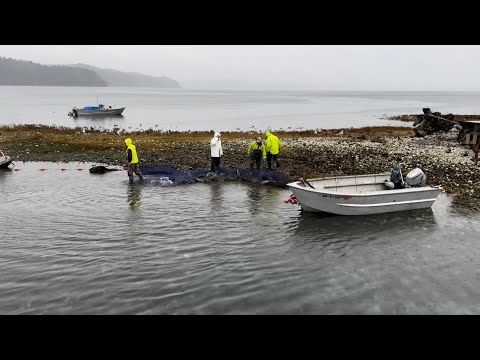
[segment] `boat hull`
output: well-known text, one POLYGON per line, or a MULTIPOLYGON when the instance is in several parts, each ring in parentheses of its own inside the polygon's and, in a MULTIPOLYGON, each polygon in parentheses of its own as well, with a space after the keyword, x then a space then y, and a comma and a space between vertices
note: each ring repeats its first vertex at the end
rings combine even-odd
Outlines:
POLYGON ((304 185, 302 182, 294 182, 287 185, 293 193, 298 203, 305 212, 322 212, 340 215, 367 215, 430 208, 443 188, 440 187, 426 187, 410 188, 390 190, 383 190, 367 191, 363 193, 332 191, 324 189, 313 189, 304 185))
POLYGON ((8 156, 6 156, 0 160, 0 169, 5 168, 6 168, 11 164, 13 160, 8 156))
POLYGON ((125 107, 113 109, 91 110, 75 109, 72 111, 73 116, 106 116, 121 115, 125 109, 125 107))

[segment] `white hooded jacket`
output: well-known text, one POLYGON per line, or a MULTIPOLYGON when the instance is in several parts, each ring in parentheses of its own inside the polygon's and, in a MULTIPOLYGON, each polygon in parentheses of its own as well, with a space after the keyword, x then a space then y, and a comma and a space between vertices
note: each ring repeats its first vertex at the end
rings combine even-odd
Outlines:
POLYGON ((211 157, 220 157, 224 154, 223 153, 221 142, 221 138, 220 140, 221 135, 219 132, 215 132, 214 137, 212 138, 210 142, 211 150, 211 157))

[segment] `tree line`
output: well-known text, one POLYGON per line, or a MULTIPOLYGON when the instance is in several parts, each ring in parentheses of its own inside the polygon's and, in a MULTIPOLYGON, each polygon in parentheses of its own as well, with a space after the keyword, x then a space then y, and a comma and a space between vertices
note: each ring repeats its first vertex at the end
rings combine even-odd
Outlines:
POLYGON ((108 86, 107 82, 96 73, 91 70, 60 65, 43 65, 29 61, 0 57, 0 85, 33 86, 108 86))

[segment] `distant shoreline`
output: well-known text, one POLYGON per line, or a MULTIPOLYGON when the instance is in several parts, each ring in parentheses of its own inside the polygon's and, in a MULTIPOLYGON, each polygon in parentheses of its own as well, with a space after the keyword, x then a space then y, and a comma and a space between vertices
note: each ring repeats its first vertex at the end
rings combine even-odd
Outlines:
POLYGON ((152 76, 134 72, 125 72, 112 69, 101 68, 86 64, 54 65, 45 65, 29 61, 0 57, 0 86, 60 86, 83 87, 107 87, 130 86, 147 87, 170 88, 181 88, 180 84, 176 80, 163 76, 152 76))
MULTIPOLYGON (((153 88, 169 90, 187 90, 226 91, 245 91, 260 92, 264 91, 269 92, 290 92, 294 93, 307 92, 315 92, 333 94, 331 93, 354 94, 361 94, 365 93, 380 94, 440 94, 459 93, 476 93, 480 95, 480 90, 396 90, 344 90, 314 89, 280 88, 267 88, 221 87, 208 87, 204 86, 200 87, 186 86, 181 86, 182 82, 179 80, 180 87, 170 87, 150 85, 113 85, 109 84, 100 86, 92 85, 50 85, 46 84, 42 85, 28 84, 0 84, 0 87, 55 87, 88 87, 111 88, 153 88)), ((480 110, 478 115, 468 115, 480 118, 480 110)), ((395 117, 400 116, 412 116, 410 115, 395 115, 395 117)))
POLYGON ((55 87, 67 87, 76 88, 81 87, 104 88, 137 88, 141 89, 146 88, 158 89, 173 90, 192 90, 179 87, 166 87, 150 85, 145 85, 141 86, 137 85, 108 85, 68 85, 50 84, 52 85, 45 84, 41 85, 37 84, 0 84, 0 87, 44 87, 48 88, 55 87))

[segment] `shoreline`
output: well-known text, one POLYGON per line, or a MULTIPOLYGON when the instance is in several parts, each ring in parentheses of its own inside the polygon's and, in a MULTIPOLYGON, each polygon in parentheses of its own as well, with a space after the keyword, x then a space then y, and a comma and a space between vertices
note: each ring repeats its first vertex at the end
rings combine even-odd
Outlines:
MULTIPOLYGON (((415 167, 420 167, 427 175, 427 184, 443 186, 445 192, 453 196, 455 200, 471 209, 480 210, 480 163, 476 166, 472 160, 473 152, 456 141, 457 131, 433 134, 423 138, 415 138, 410 127, 372 126, 360 128, 294 131, 274 131, 284 145, 280 155, 281 170, 289 176, 309 178, 340 175, 359 175, 389 171, 395 165, 401 162, 404 176, 415 167)), ((35 161, 52 162, 80 162, 121 166, 125 161, 125 138, 130 137, 136 146, 141 162, 152 164, 168 163, 180 170, 206 168, 210 167, 210 153, 209 142, 213 134, 211 131, 178 132, 165 131, 119 132, 80 128, 69 128, 35 125, 0 126, 0 149, 13 158, 14 163, 35 161)), ((248 145, 257 136, 265 136, 257 132, 222 132, 222 142, 224 153, 221 165, 236 168, 249 168, 246 153, 248 145)))

